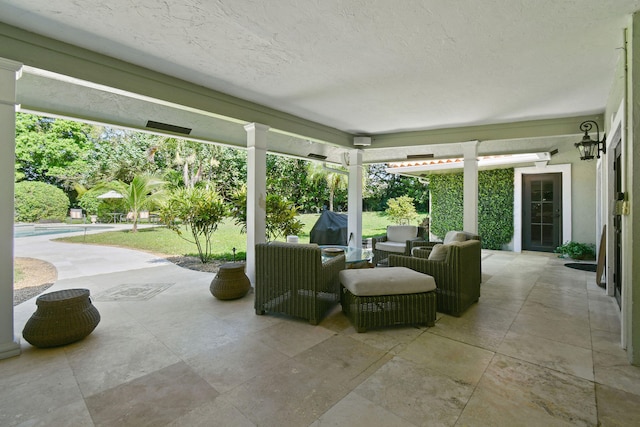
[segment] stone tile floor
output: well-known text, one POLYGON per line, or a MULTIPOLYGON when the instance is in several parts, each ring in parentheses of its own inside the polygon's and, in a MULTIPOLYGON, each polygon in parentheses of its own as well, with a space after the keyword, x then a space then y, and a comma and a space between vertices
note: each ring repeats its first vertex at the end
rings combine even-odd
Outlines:
MULTIPOLYGON (((95 295, 104 295, 94 300, 103 320, 87 339, 58 349, 36 349, 23 341, 21 357, 0 361, 0 425, 5 426, 420 426, 483 426, 640 425, 640 367, 629 366, 624 349, 620 349, 620 317, 616 302, 595 285, 595 274, 566 268, 553 254, 484 251, 482 295, 480 301, 459 318, 439 314, 435 327, 391 327, 357 334, 338 306, 317 326, 279 315, 255 316, 252 293, 236 301, 219 301, 212 297, 208 288, 213 275, 161 264, 148 267, 59 280, 52 290, 85 286, 95 295), (145 298, 113 298, 121 284, 129 297, 136 284, 145 286, 145 298), (154 282, 163 288, 156 293, 148 291, 154 282)), ((16 307, 16 336, 35 309, 33 299, 16 307)))

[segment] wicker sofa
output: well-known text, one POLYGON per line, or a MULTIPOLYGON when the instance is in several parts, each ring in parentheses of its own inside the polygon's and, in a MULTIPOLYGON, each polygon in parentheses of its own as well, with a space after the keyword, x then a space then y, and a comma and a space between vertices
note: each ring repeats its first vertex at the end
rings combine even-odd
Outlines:
POLYGON ((405 225, 391 225, 387 227, 387 233, 382 236, 373 237, 372 241, 375 263, 383 263, 388 258, 390 254, 397 254, 410 255, 413 247, 426 242, 423 237, 427 229, 419 226, 405 225))
POLYGON ((427 248, 413 250, 414 256, 394 255, 389 255, 389 266, 402 266, 434 277, 437 287, 436 291, 437 299, 437 311, 459 317, 468 307, 479 300, 481 280, 481 244, 479 240, 472 239, 461 242, 454 242, 441 246, 444 253, 442 260, 428 259, 433 249, 427 248))
POLYGON ((312 324, 317 324, 327 312, 340 301, 340 284, 338 275, 341 270, 345 269, 345 255, 339 255, 322 263, 321 249, 316 244, 293 244, 273 242, 268 244, 256 244, 256 253, 255 312, 260 315, 270 312, 283 313, 292 316, 306 319, 312 324))

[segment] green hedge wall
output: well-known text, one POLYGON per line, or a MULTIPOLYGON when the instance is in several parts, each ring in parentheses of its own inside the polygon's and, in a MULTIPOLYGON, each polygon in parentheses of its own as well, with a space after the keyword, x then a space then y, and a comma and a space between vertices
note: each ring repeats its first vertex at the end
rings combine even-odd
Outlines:
POLYGON ((60 189, 50 184, 34 181, 23 181, 15 184, 15 221, 22 222, 36 222, 42 220, 47 220, 62 221, 66 218, 70 203, 66 194, 60 189))
MULTIPOLYGON (((513 189, 514 173, 513 169, 497 169, 485 171, 479 171, 478 180, 479 189, 478 212, 479 222, 478 226, 483 248, 490 249, 500 249, 512 239, 514 230, 513 219, 513 206, 514 200, 513 189)), ((454 173, 453 174, 435 175, 429 176, 429 186, 431 193, 431 232, 442 239, 448 230, 463 230, 463 173, 454 173)))

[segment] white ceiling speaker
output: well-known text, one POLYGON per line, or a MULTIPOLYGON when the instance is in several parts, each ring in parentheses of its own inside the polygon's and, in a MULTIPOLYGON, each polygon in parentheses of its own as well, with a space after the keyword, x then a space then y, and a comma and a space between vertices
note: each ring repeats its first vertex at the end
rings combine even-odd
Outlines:
POLYGON ((372 142, 372 138, 367 136, 355 136, 353 142, 354 146, 370 146, 372 142))

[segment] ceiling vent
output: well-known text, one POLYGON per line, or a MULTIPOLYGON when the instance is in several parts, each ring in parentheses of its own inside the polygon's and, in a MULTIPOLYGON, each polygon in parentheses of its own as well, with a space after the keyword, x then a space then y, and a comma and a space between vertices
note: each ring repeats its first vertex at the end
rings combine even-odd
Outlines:
POLYGON ((434 154, 418 154, 414 155, 407 155, 406 158, 408 160, 413 160, 430 159, 434 158, 434 154))
POLYGON ((322 155, 313 153, 309 153, 307 157, 318 160, 326 160, 327 156, 322 155))
POLYGON ((370 146, 372 142, 372 138, 367 136, 358 136, 354 137, 353 142, 354 146, 370 146))
POLYGON ((163 123, 149 120, 146 125, 147 128, 161 130, 179 134, 189 135, 193 129, 184 127, 163 123))

